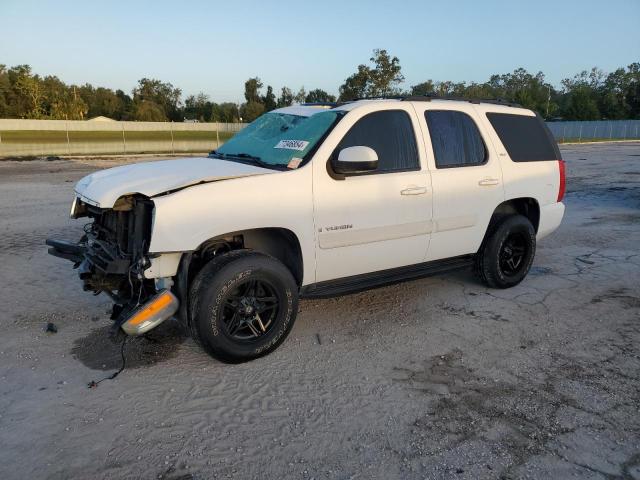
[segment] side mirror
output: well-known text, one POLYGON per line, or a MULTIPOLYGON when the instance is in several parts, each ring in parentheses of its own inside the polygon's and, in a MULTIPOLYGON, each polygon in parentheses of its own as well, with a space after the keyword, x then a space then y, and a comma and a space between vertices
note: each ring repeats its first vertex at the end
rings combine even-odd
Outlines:
POLYGON ((361 173, 373 171, 378 168, 378 157, 376 153, 372 148, 365 146, 354 146, 343 149, 339 152, 338 159, 332 162, 332 166, 334 171, 339 174, 348 174, 361 173))

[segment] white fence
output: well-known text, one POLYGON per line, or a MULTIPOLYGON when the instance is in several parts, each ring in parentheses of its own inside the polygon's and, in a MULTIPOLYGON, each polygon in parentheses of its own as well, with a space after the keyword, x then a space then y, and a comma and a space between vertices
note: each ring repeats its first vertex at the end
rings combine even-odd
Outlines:
POLYGON ((167 153, 206 152, 216 148, 232 135, 243 128, 246 124, 234 123, 199 123, 100 121, 31 120, 15 119, 0 119, 0 157, 22 156, 73 155, 98 154, 167 153))
POLYGON ((601 140, 619 140, 640 139, 640 120, 614 120, 610 121, 569 121, 547 122, 547 125, 557 141, 578 141, 598 139, 601 140))
MULTIPOLYGON (((0 119, 0 157, 29 156, 110 154, 207 152, 217 148, 227 139, 246 125, 238 123, 199 123, 99 121, 30 120, 16 119, 0 119)), ((640 120, 620 120, 618 121, 572 121, 546 122, 557 141, 587 141, 591 139, 640 139, 640 120)))

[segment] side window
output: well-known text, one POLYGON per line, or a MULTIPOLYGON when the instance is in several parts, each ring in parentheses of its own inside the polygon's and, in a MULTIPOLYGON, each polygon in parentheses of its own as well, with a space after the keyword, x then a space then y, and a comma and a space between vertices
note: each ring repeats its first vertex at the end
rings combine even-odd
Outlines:
POLYGON ((336 157, 342 149, 354 146, 368 146, 376 152, 379 160, 378 169, 373 173, 378 173, 419 169, 419 162, 418 153, 414 131, 409 115, 403 110, 387 110, 367 114, 355 123, 340 142, 334 154, 336 157))
POLYGON ((484 142, 476 125, 470 116, 463 112, 444 110, 429 110, 424 113, 428 126, 435 157, 436 168, 442 168, 471 166, 485 164, 487 155, 484 142))
POLYGON ((489 112, 487 116, 512 160, 518 162, 556 160, 561 158, 556 143, 544 122, 538 116, 530 116, 489 112))

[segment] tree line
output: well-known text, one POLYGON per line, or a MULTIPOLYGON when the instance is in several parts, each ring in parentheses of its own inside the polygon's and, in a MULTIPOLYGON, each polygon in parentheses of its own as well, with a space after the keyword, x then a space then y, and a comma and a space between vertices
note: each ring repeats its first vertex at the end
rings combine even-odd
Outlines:
MULTIPOLYGON (((258 76, 246 80, 244 87, 244 102, 240 104, 231 102, 215 103, 204 92, 188 96, 182 101, 182 91, 170 83, 148 78, 140 79, 131 93, 90 85, 68 85, 55 76, 43 76, 33 73, 30 65, 19 65, 12 67, 0 64, 0 118, 64 119, 79 120, 100 116, 121 120, 156 121, 182 121, 187 119, 205 122, 250 122, 265 112, 298 103, 336 102, 336 97, 319 88, 306 91, 303 86, 296 92, 284 85, 277 93, 269 84, 263 93, 264 84, 258 76)), ((368 64, 360 64, 339 88, 339 101, 367 98, 419 95, 453 96, 466 98, 505 99, 536 111, 547 119, 584 120, 615 119, 640 119, 640 62, 606 73, 596 67, 562 80, 559 89, 547 82, 542 72, 531 73, 521 67, 510 73, 493 75, 484 83, 425 80, 406 89, 401 88, 404 81, 400 60, 383 49, 375 49, 368 64)))
POLYGON ((437 81, 430 79, 412 86, 404 91, 400 86, 404 80, 399 59, 390 55, 386 50, 374 50, 369 65, 360 64, 355 73, 348 77, 340 87, 340 100, 373 97, 421 95, 453 96, 465 98, 500 99, 516 103, 538 112, 546 119, 583 120, 618 119, 640 119, 640 63, 636 62, 607 74, 596 67, 562 80, 560 89, 555 87, 545 80, 545 75, 541 71, 533 74, 521 67, 510 73, 492 75, 485 83, 469 82, 437 81))

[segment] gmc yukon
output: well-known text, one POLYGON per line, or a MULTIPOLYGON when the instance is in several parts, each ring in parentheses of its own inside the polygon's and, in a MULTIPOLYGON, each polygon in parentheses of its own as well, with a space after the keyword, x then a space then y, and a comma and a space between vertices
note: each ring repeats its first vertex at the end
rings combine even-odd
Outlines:
POLYGON ((410 97, 401 99, 365 100, 336 105, 305 105, 286 107, 264 114, 207 157, 130 164, 90 174, 77 183, 70 216, 91 219, 78 243, 49 239, 50 253, 74 262, 86 290, 112 297, 114 327, 130 335, 141 335, 175 315, 212 356, 226 362, 244 362, 271 352, 285 340, 295 321, 299 297, 331 296, 473 265, 480 280, 492 288, 509 288, 523 281, 532 264, 537 242, 559 227, 564 211, 565 169, 557 145, 543 121, 532 111, 502 102, 410 97))

